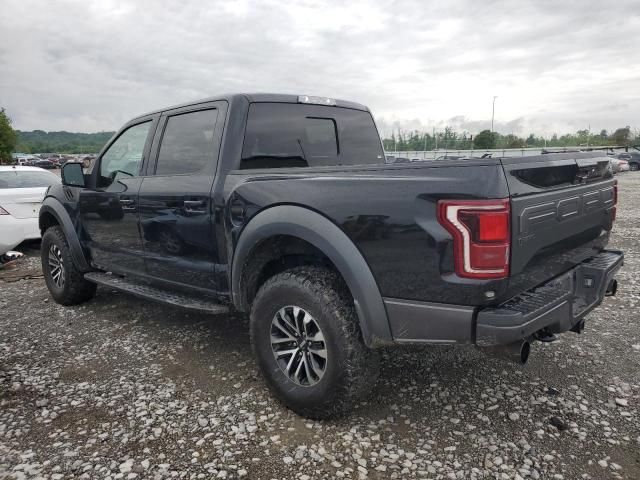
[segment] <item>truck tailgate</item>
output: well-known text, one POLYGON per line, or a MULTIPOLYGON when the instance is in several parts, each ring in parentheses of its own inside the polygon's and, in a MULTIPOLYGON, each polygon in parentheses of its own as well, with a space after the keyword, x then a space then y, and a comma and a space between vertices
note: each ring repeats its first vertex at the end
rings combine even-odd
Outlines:
POLYGON ((512 236, 510 275, 507 296, 514 295, 538 285, 568 270, 587 259, 599 253, 607 244, 615 212, 616 189, 607 157, 596 153, 571 153, 543 155, 521 159, 502 159, 511 197, 512 236))

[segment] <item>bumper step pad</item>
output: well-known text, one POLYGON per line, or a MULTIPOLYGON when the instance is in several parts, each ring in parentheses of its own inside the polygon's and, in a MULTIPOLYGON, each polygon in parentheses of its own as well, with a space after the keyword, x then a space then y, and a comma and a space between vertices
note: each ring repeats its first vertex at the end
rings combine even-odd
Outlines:
POLYGON ((551 334, 561 333, 572 329, 583 317, 600 303, 604 297, 609 283, 623 263, 623 253, 616 251, 605 251, 545 284, 515 297, 498 306, 482 309, 477 313, 476 334, 476 345, 481 346, 490 346, 510 344, 528 338, 542 330, 551 334))
POLYGON ((101 272, 89 272, 84 275, 85 279, 97 284, 110 287, 142 298, 167 304, 186 309, 198 311, 210 314, 225 314, 229 312, 229 308, 225 305, 197 298, 184 294, 157 288, 125 278, 110 274, 101 272))

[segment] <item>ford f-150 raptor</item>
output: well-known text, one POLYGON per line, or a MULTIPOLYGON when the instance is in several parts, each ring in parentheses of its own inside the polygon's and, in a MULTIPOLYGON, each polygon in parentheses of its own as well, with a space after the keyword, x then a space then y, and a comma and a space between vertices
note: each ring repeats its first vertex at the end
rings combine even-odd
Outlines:
POLYGON ((63 184, 49 188, 38 218, 42 235, 42 264, 49 293, 59 304, 72 305, 91 299, 98 283, 139 296, 213 314, 242 311, 250 316, 250 334, 257 362, 270 388, 283 403, 304 416, 324 418, 347 411, 375 384, 380 347, 402 344, 473 344, 526 362, 531 341, 551 341, 564 331, 582 332, 585 315, 616 290, 614 275, 623 263, 623 253, 605 249, 616 213, 617 187, 607 158, 597 153, 552 154, 521 158, 452 159, 388 164, 370 111, 360 104, 326 98, 272 94, 235 94, 199 101, 146 114, 131 120, 112 138, 89 168, 71 162, 62 168, 63 184))

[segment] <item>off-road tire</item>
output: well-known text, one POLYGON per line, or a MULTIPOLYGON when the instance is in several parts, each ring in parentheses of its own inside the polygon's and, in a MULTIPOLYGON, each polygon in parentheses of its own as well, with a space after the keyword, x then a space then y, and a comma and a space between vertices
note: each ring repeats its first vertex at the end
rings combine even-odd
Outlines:
POLYGON ((78 270, 73 262, 67 240, 62 229, 58 226, 53 226, 46 230, 42 238, 41 247, 41 261, 45 282, 53 299, 58 303, 66 306, 79 304, 89 300, 95 296, 96 288, 96 284, 85 280, 83 272, 78 270), (64 268, 64 283, 61 287, 57 285, 52 276, 49 261, 50 250, 52 246, 58 247, 64 268))
POLYGON ((315 419, 325 419, 343 415, 348 412, 371 391, 375 384, 379 370, 379 352, 368 348, 364 345, 352 297, 340 276, 325 267, 305 266, 291 269, 271 277, 260 288, 252 304, 250 319, 251 341, 258 365, 270 389, 281 402, 299 415, 315 419), (276 361, 271 343, 272 320, 282 308, 292 305, 298 306, 310 314, 318 325, 325 339, 327 355, 324 374, 314 385, 299 385, 289 378, 276 361))

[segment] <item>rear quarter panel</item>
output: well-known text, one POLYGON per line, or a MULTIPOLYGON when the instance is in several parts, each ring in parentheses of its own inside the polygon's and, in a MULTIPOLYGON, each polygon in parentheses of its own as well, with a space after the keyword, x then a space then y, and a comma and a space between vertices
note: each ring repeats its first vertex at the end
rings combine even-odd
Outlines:
POLYGON ((437 222, 436 203, 441 198, 473 199, 504 198, 509 195, 502 167, 498 162, 471 160, 457 162, 365 167, 316 168, 252 171, 232 171, 226 179, 224 191, 226 209, 225 220, 228 244, 233 250, 243 226, 258 212, 273 205, 284 204, 299 205, 321 213, 342 229, 358 248, 367 262, 384 297, 469 305, 487 304, 482 293, 487 290, 506 292, 506 280, 473 280, 459 278, 454 274, 451 237, 437 222), (245 210, 243 224, 231 221, 231 208, 245 210))

